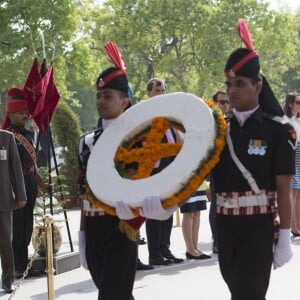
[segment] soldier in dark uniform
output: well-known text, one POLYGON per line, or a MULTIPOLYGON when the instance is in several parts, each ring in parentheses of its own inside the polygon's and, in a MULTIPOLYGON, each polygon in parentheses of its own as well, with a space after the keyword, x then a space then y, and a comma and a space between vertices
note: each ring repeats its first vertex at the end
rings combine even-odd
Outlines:
MULTIPOLYGON (((79 234, 79 248, 81 265, 89 269, 93 280, 99 291, 98 300, 129 300, 133 299, 132 292, 135 276, 137 257, 137 246, 136 235, 145 218, 159 212, 151 210, 148 205, 143 209, 144 217, 135 217, 129 207, 120 200, 116 205, 116 216, 109 215, 104 210, 94 207, 91 202, 87 200, 83 200, 83 205, 81 223, 79 234)), ((130 106, 128 91, 128 81, 125 66, 120 53, 116 56, 115 54, 119 52, 114 43, 109 42, 105 44, 104 48, 106 52, 114 62, 115 66, 104 70, 99 76, 96 82, 98 107, 99 107, 101 116, 101 127, 91 134, 81 137, 79 147, 80 168, 83 175, 81 181, 83 183, 89 156, 97 139, 101 137, 103 130, 130 106), (113 48, 113 54, 109 51, 113 48)), ((163 211, 160 203, 160 214, 166 212, 166 218, 173 214, 167 210, 163 211)), ((127 172, 136 171, 128 165, 127 172)), ((160 202, 158 197, 153 196, 154 200, 160 202)))
MULTIPOLYGON (((7 113, 2 124, 2 128, 12 132, 15 138, 21 162, 25 185, 27 201, 26 206, 13 212, 13 239, 12 243, 13 247, 15 266, 15 274, 16 278, 21 278, 28 264, 28 247, 30 243, 33 229, 33 212, 36 200, 38 186, 47 192, 50 187, 47 183, 44 183, 36 167, 36 153, 33 144, 33 133, 24 128, 28 121, 27 99, 21 89, 13 88, 8 91, 7 113)), ((28 271, 30 276, 40 276, 40 270, 32 268, 28 271)))
MULTIPOLYGON (((118 226, 120 219, 116 216, 112 216, 107 214, 101 209, 94 208, 87 200, 83 200, 82 219, 79 237, 81 264, 89 269, 93 280, 99 291, 98 298, 102 300, 116 299, 120 299, 128 300, 133 299, 132 292, 135 275, 137 252, 137 245, 119 230, 118 226)), ((81 138, 79 147, 80 164, 83 175, 85 175, 88 158, 94 144, 108 125, 122 113, 129 104, 128 93, 128 82, 125 70, 112 67, 103 71, 99 76, 96 83, 97 91, 97 104, 101 110, 101 126, 94 132, 81 138)))
POLYGON ((233 107, 233 115, 228 123, 227 144, 221 155, 219 163, 214 170, 212 175, 215 183, 215 191, 217 195, 217 210, 218 252, 221 273, 230 290, 232 300, 265 300, 266 293, 268 288, 272 263, 277 268, 288 262, 292 256, 290 241, 291 211, 291 178, 294 173, 295 145, 295 136, 293 128, 282 119, 283 112, 265 78, 259 75, 260 66, 258 54, 253 48, 250 33, 245 22, 241 19, 238 23, 240 35, 247 47, 237 49, 231 53, 225 67, 225 72, 227 92, 233 107), (279 211, 280 226, 276 236, 276 216, 279 211))

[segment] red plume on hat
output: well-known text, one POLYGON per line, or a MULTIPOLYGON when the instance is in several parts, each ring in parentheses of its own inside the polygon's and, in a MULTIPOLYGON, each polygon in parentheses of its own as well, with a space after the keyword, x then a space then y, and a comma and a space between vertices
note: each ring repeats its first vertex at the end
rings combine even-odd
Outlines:
POLYGON ((228 76, 234 77, 239 70, 244 66, 251 60, 256 57, 258 57, 258 53, 254 50, 254 47, 252 41, 251 34, 248 27, 246 23, 243 19, 239 19, 238 23, 237 24, 237 29, 239 36, 245 45, 249 53, 248 52, 245 56, 243 53, 242 57, 239 57, 236 63, 232 66, 229 67, 231 68, 226 68, 225 75, 228 76))
POLYGON ((96 86, 97 90, 101 89, 114 79, 116 78, 127 74, 126 69, 125 63, 121 54, 117 46, 114 42, 106 42, 103 48, 105 52, 109 57, 115 66, 115 70, 114 71, 112 67, 108 72, 108 69, 102 73, 97 82, 96 86))
POLYGON ((126 71, 126 68, 125 63, 121 54, 117 46, 114 42, 107 42, 104 46, 103 48, 106 53, 114 64, 117 69, 122 69, 120 70, 126 71))
POLYGON ((241 39, 244 43, 249 51, 254 51, 254 47, 252 41, 251 34, 249 30, 247 25, 243 19, 239 19, 238 24, 237 22, 237 27, 238 33, 241 39))

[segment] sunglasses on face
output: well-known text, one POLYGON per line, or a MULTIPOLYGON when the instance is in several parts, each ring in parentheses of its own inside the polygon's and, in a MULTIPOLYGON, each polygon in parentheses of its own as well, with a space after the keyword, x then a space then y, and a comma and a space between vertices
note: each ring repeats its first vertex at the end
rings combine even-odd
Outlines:
POLYGON ((227 100, 219 100, 218 103, 220 103, 222 105, 229 104, 229 101, 227 100))

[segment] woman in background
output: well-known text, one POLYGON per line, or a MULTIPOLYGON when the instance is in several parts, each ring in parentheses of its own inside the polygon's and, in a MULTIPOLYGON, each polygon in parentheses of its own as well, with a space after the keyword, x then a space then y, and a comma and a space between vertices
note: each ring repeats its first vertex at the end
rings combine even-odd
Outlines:
POLYGON ((300 237, 300 118, 299 120, 300 114, 300 93, 292 92, 286 95, 284 110, 285 114, 288 119, 289 123, 293 126, 297 135, 296 160, 295 158, 296 168, 296 173, 292 181, 293 205, 292 225, 291 229, 292 233, 295 237, 300 237))
POLYGON ((200 211, 206 209, 207 196, 207 192, 209 188, 209 185, 207 181, 204 181, 197 191, 193 194, 191 198, 180 207, 180 211, 183 215, 182 224, 182 231, 186 246, 186 259, 208 259, 212 257, 201 252, 198 248, 198 239, 200 224, 200 211))

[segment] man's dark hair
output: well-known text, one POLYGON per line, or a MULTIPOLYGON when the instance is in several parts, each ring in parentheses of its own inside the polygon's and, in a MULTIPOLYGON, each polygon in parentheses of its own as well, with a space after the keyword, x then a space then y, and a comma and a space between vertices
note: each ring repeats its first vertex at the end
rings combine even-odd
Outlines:
POLYGON ((219 90, 221 91, 217 91, 213 96, 213 101, 216 102, 217 102, 218 95, 220 94, 227 95, 227 93, 226 92, 222 90, 223 91, 219 90))
POLYGON ((153 85, 161 86, 163 85, 166 89, 166 84, 162 79, 158 78, 153 78, 149 80, 147 84, 147 90, 148 92, 152 91, 153 85))

